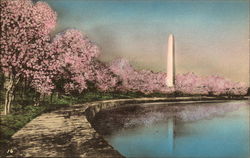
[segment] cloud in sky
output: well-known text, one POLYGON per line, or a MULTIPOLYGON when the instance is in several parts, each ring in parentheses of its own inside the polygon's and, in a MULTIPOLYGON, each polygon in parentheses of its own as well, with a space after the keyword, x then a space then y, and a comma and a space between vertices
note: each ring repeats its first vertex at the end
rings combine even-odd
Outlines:
POLYGON ((201 75, 219 74, 236 81, 242 81, 247 83, 248 79, 249 65, 249 0, 199 0, 181 1, 157 0, 153 1, 149 0, 83 0, 46 0, 58 13, 58 25, 56 33, 68 28, 77 28, 85 33, 102 48, 102 53, 101 60, 108 61, 118 57, 125 57, 132 61, 133 64, 139 68, 145 68, 157 71, 165 71, 166 60, 165 53, 166 52, 167 36, 171 33, 175 34, 176 42, 176 66, 177 73, 194 72, 201 75))

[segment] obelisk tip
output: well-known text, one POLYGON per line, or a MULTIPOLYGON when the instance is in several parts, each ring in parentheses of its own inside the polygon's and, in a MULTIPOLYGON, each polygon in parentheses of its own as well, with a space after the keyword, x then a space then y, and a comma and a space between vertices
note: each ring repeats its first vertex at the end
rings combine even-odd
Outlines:
POLYGON ((172 38, 174 38, 174 35, 172 33, 169 35, 169 39, 172 38))

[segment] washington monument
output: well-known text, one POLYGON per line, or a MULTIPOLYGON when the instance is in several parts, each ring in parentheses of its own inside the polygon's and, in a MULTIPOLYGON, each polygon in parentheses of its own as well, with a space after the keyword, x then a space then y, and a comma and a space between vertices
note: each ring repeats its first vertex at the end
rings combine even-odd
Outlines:
POLYGON ((174 82, 175 78, 174 80, 175 74, 175 57, 174 38, 173 34, 170 34, 168 38, 167 55, 167 76, 166 83, 168 87, 173 87, 175 83, 174 82))

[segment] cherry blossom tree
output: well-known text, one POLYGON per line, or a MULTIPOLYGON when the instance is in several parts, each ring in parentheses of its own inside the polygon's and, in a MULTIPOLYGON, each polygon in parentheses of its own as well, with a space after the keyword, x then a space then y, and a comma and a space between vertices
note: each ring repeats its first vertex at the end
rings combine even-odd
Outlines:
POLYGON ((233 82, 220 76, 216 75, 212 75, 210 76, 204 77, 204 85, 210 94, 219 95, 245 95, 247 92, 247 87, 245 84, 238 82, 233 82))
POLYGON ((205 76, 205 77, 198 76, 193 73, 188 73, 184 74, 180 74, 176 75, 176 87, 175 85, 176 90, 180 91, 187 94, 193 94, 212 95, 245 95, 247 92, 247 86, 242 83, 236 82, 231 81, 220 76, 216 75, 205 76))
POLYGON ((65 82, 60 84, 64 84, 64 88, 66 92, 78 91, 80 94, 84 90, 88 88, 88 83, 93 82, 97 88, 103 91, 110 90, 115 87, 118 81, 117 77, 113 74, 105 64, 101 62, 96 59, 100 53, 100 51, 96 44, 90 41, 88 37, 81 32, 77 30, 73 29, 69 29, 64 32, 57 35, 53 40, 52 44, 53 50, 59 54, 59 60, 61 64, 60 73, 61 71, 61 77, 65 82))
POLYGON ((94 72, 94 80, 92 80, 97 88, 101 91, 112 91, 116 90, 116 88, 118 84, 119 80, 118 78, 110 69, 106 64, 97 60, 96 60, 92 62, 92 68, 94 72))
MULTIPOLYGON (((49 67, 48 59, 53 58, 51 55, 48 55, 50 51, 49 44, 50 38, 47 33, 51 32, 54 28, 56 23, 56 13, 49 7, 47 3, 43 2, 38 2, 34 5, 31 0, 2 0, 0 3, 0 25, 1 29, 0 38, 0 47, 1 51, 0 56, 0 69, 3 70, 5 83, 4 82, 5 92, 5 106, 4 113, 6 114, 10 112, 10 106, 14 96, 13 94, 16 86, 21 78, 31 77, 34 82, 33 84, 36 85, 43 83, 46 83, 46 85, 40 85, 38 89, 42 91, 46 91, 51 88, 49 73, 46 68, 49 67)), ((53 69, 53 64, 52 66, 49 70, 53 69)))
POLYGON ((198 94, 207 95, 208 93, 207 88, 203 85, 204 81, 202 77, 198 76, 193 73, 186 73, 184 74, 178 74, 176 75, 175 84, 175 90, 187 94, 198 94))

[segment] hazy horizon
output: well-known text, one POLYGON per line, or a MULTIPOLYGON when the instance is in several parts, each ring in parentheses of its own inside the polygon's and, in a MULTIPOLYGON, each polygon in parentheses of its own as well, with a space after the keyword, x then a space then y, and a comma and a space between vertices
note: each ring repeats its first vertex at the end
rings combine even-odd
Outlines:
POLYGON ((101 60, 108 61, 122 57, 127 59, 138 68, 143 68, 155 71, 166 71, 166 58, 167 38, 170 33, 174 33, 176 44, 176 73, 180 73, 193 72, 199 75, 208 75, 217 74, 232 80, 248 83, 249 67, 249 0, 206 0, 184 1, 136 0, 138 1, 112 0, 74 0, 70 1, 64 0, 48 0, 46 1, 58 14, 58 24, 55 32, 59 32, 69 28, 76 28, 88 35, 90 39, 98 44, 102 51, 101 60))

